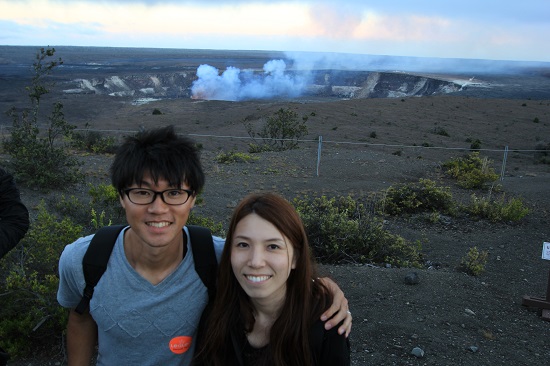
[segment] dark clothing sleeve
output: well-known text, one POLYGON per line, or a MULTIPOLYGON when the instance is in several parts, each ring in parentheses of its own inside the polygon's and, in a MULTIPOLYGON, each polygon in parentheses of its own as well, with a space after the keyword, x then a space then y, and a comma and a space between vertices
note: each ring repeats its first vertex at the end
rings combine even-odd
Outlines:
POLYGON ((12 175, 0 168, 0 259, 7 253, 16 246, 26 233, 29 227, 29 216, 27 208, 21 201, 19 191, 16 186, 12 175))
POLYGON ((338 334, 338 325, 327 332, 324 328, 325 323, 319 320, 312 326, 310 337, 310 345, 313 353, 314 363, 315 366, 350 366, 350 348, 349 339, 342 335, 338 334))

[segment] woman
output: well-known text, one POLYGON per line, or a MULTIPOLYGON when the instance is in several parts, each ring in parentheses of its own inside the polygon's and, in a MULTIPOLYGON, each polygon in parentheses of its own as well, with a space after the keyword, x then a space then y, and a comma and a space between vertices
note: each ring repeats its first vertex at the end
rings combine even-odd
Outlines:
POLYGON ((317 276, 311 256, 306 234, 301 219, 290 203, 274 193, 250 194, 237 207, 231 220, 219 269, 218 292, 197 357, 197 363, 207 365, 240 365, 244 366, 265 365, 281 366, 286 365, 314 366, 329 365, 349 365, 349 341, 337 332, 337 326, 327 332, 318 317, 332 301, 330 293, 322 283, 314 280, 317 276), (223 275, 230 272, 231 276, 223 275))

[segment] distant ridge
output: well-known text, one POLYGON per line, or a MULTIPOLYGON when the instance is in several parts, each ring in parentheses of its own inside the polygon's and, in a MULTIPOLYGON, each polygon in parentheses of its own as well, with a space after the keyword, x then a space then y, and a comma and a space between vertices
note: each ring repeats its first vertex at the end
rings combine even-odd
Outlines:
MULTIPOLYGON (((280 74, 274 74, 288 81, 299 77, 303 79, 300 84, 292 83, 284 93, 274 96, 290 98, 305 96, 344 98, 404 97, 443 94, 457 94, 476 97, 495 98, 519 98, 550 99, 550 63, 460 59, 450 59, 348 54, 264 51, 132 48, 55 46, 55 57, 63 58, 64 64, 56 69, 54 77, 58 79, 61 90, 66 93, 77 94, 102 94, 117 97, 144 98, 189 98, 193 96, 192 88, 198 77, 197 70, 200 65, 208 65, 215 69, 220 77, 227 68, 238 68, 240 84, 245 84, 247 78, 255 78, 256 82, 267 72, 263 69, 267 63, 279 59, 284 66, 280 74)), ((32 63, 40 47, 26 46, 0 46, 0 85, 14 78, 23 80, 30 78, 32 63)), ((214 95, 211 99, 243 100, 236 92, 225 97, 203 92, 201 96, 214 95)), ((246 99, 273 97, 265 94, 248 92, 246 99)))
MULTIPOLYGON (((214 66, 223 65, 242 68, 254 61, 262 66, 266 61, 277 58, 291 60, 296 63, 313 65, 312 69, 342 69, 364 71, 390 71, 433 72, 473 72, 495 73, 509 72, 516 73, 522 70, 531 69, 550 69, 550 62, 493 60, 478 59, 441 58, 377 55, 300 52, 238 50, 220 50, 152 48, 110 47, 56 46, 50 46, 55 48, 58 56, 62 58, 67 64, 82 64, 97 63, 113 65, 118 65, 132 63, 147 64, 153 62, 161 64, 176 62, 195 63, 197 66, 208 61, 212 62, 214 66)), ((31 64, 37 51, 42 46, 10 46, 0 45, 0 65, 11 64, 31 64)))

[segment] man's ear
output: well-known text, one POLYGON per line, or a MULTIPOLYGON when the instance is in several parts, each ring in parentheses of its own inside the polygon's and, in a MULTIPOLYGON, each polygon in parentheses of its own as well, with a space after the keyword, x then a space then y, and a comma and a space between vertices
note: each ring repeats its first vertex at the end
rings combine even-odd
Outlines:
POLYGON ((196 201, 197 196, 196 195, 192 195, 190 198, 190 208, 191 210, 194 206, 196 201))

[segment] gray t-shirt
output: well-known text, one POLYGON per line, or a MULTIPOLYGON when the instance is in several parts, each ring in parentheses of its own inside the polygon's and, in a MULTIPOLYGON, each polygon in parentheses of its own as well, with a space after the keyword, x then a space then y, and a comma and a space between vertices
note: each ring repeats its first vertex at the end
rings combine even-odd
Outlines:
MULTIPOLYGON (((195 270, 193 255, 189 239, 187 243, 187 254, 176 270, 157 285, 153 285, 142 277, 131 267, 126 258, 123 245, 124 231, 122 231, 116 242, 105 272, 96 286, 90 304, 90 313, 98 326, 98 334, 99 348, 97 365, 190 365, 195 347, 194 341, 201 314, 208 301, 207 290, 195 270)), ((80 239, 66 246, 61 256, 59 264, 60 280, 57 298, 61 306, 73 309, 80 301, 85 284, 82 267, 82 259, 93 236, 89 236, 80 239)), ((216 255, 219 263, 224 244, 224 239, 213 236, 216 255)), ((189 234, 185 227, 188 239, 189 234)))

